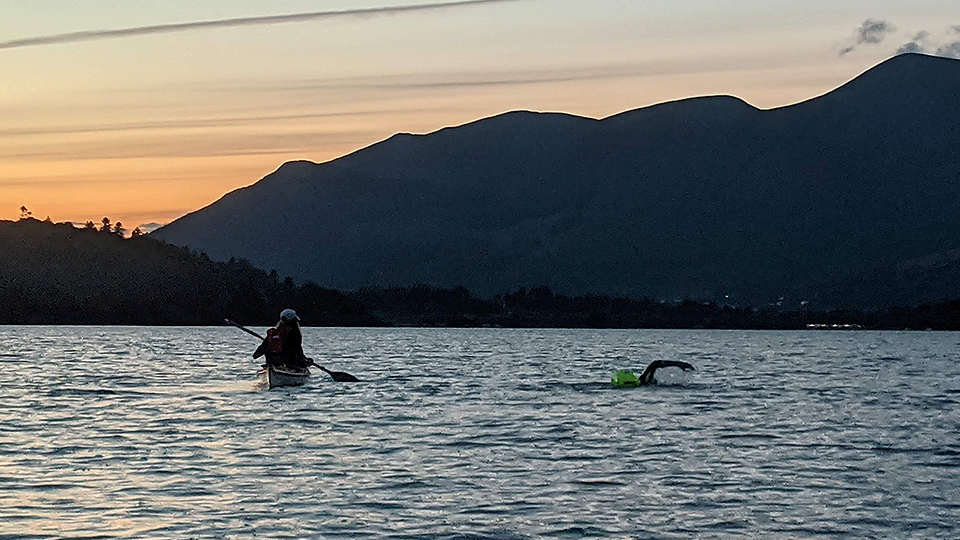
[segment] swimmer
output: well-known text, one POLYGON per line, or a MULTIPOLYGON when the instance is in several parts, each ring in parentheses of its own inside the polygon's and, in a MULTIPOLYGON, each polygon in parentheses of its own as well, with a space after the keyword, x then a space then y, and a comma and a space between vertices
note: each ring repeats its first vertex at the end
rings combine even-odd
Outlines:
POLYGON ((680 367, 684 372, 696 369, 690 364, 682 361, 664 360, 656 360, 649 364, 640 377, 639 382, 641 386, 656 384, 658 383, 654 376, 657 369, 665 367, 680 367))
POLYGON ((657 360, 650 363, 638 379, 632 371, 626 370, 620 370, 615 372, 613 376, 612 381, 615 386, 645 386, 658 384, 654 375, 657 369, 668 367, 680 367, 684 372, 696 369, 690 364, 682 361, 664 360, 657 360))

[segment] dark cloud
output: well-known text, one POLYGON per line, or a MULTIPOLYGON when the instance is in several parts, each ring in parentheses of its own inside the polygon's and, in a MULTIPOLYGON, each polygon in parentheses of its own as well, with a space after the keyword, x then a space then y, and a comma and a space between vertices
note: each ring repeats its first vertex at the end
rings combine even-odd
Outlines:
POLYGON ((899 47, 896 54, 917 53, 927 53, 927 48, 926 44, 929 37, 929 33, 925 31, 922 31, 917 33, 911 41, 899 47))
MULTIPOLYGON (((937 56, 960 59, 960 41, 943 42, 954 39, 951 34, 960 34, 960 24, 949 27, 937 37, 932 36, 930 32, 923 30, 918 32, 907 42, 903 44, 897 49, 896 54, 916 53, 927 54, 932 54, 937 56)), ((882 20, 866 19, 856 31, 855 42, 840 49, 840 57, 852 52, 860 45, 875 45, 883 42, 887 34, 894 32, 896 28, 891 23, 882 20)))
POLYGON ((939 56, 950 58, 960 59, 960 41, 941 46, 936 50, 936 55, 939 56))
POLYGON ((923 46, 916 42, 909 42, 899 47, 896 54, 920 53, 924 53, 926 52, 923 46))
POLYGON ((118 38, 209 29, 305 22, 326 19, 398 14, 413 12, 444 10, 483 4, 515 2, 524 0, 460 0, 451 2, 419 4, 299 13, 282 15, 249 17, 155 25, 127 28, 86 31, 40 36, 0 42, 0 49, 10 49, 55 44, 118 38))
POLYGON ((877 44, 883 41, 887 33, 894 31, 895 29, 892 25, 885 21, 881 21, 866 19, 858 30, 858 44, 866 43, 871 44, 877 44))
MULTIPOLYGON (((898 54, 909 53, 918 53, 931 54, 943 57, 960 59, 960 41, 956 41, 945 43, 942 40, 934 40, 929 32, 922 31, 917 33, 911 41, 901 46, 897 52, 898 54), (939 45, 932 43, 936 41, 940 41, 939 45)), ((946 33, 950 34, 955 33, 960 33, 960 26, 951 26, 946 33)))
POLYGON ((854 51, 857 46, 864 44, 878 44, 882 42, 887 34, 894 31, 895 27, 887 21, 882 20, 866 19, 855 32, 855 43, 841 49, 840 54, 842 56, 854 51))

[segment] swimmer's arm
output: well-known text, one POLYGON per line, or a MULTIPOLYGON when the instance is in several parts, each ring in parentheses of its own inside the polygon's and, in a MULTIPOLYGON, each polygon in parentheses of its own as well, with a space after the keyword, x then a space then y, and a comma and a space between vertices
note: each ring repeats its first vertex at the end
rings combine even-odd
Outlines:
POLYGON ((684 362, 680 361, 666 360, 657 361, 660 365, 657 367, 678 367, 685 371, 696 370, 691 364, 684 362))
POLYGON ((682 361, 666 360, 658 360, 651 362, 639 378, 641 385, 650 385, 654 380, 654 374, 657 369, 665 367, 678 367, 685 371, 694 370, 695 368, 690 364, 682 361))

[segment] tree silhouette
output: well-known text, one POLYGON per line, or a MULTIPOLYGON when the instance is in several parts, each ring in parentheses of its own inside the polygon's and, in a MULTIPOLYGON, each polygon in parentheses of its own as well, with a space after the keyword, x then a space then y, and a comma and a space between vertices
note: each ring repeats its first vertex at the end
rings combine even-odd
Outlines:
POLYGON ((29 211, 26 206, 21 206, 20 209, 20 219, 27 219, 32 216, 32 212, 29 211))
POLYGON ((124 236, 125 230, 122 225, 122 223, 118 221, 114 226, 113 231, 116 234, 120 236, 124 236))
POLYGON ((108 233, 112 232, 110 219, 107 217, 103 217, 101 221, 102 223, 101 232, 105 232, 108 233))

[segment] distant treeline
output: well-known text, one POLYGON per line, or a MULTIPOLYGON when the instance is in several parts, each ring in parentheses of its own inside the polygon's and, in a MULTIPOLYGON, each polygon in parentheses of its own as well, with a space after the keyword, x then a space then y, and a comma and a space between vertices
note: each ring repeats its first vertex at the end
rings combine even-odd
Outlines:
POLYGON ((759 308, 692 301, 675 302, 595 296, 573 297, 557 294, 543 286, 485 298, 476 298, 466 289, 423 286, 400 288, 369 288, 346 293, 309 283, 299 284, 239 260, 215 262, 206 255, 139 235, 126 239, 107 228, 82 227, 24 218, 16 222, 0 221, 0 324, 219 325, 227 317, 249 325, 271 325, 284 307, 295 308, 306 326, 400 326, 629 328, 800 329, 813 325, 849 325, 870 329, 919 329, 960 330, 960 300, 881 310, 835 310, 759 308))
POLYGON ((525 289, 488 299, 476 299, 464 288, 442 289, 425 286, 397 289, 366 289, 349 294, 378 318, 391 324, 405 326, 472 327, 485 326, 525 328, 639 328, 766 329, 804 329, 812 327, 880 329, 917 329, 960 330, 960 300, 901 308, 874 310, 835 309, 829 310, 799 309, 784 309, 776 307, 755 308, 694 301, 666 302, 643 299, 615 298, 599 296, 571 297, 553 293, 548 287, 525 289))

